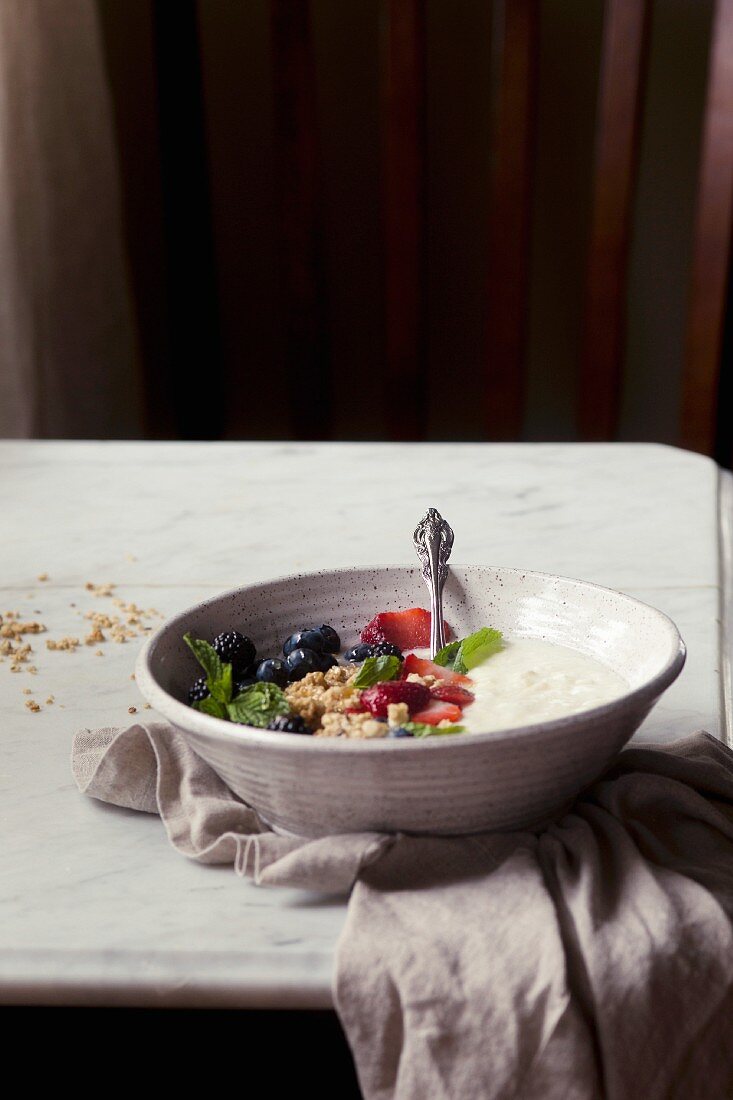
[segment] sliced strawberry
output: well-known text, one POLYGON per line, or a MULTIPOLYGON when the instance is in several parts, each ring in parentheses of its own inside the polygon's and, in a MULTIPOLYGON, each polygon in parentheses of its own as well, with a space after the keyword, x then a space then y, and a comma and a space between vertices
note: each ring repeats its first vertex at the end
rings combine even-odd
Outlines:
POLYGON ((434 701, 422 710, 412 715, 412 720, 416 722, 432 725, 438 725, 441 721, 446 720, 452 723, 458 722, 462 716, 461 708, 449 702, 438 701, 434 701))
POLYGON ((431 686, 430 691, 433 698, 446 702, 454 704, 460 707, 464 707, 472 703, 475 698, 474 694, 458 684, 445 681, 441 681, 431 686))
POLYGON ((410 712, 417 710, 429 704, 430 700, 430 691, 424 685, 397 680, 388 682, 381 682, 361 692, 360 703, 376 717, 387 717, 389 703, 406 703, 410 712))
POLYGON ((409 653, 403 664, 401 675, 404 680, 411 672, 422 676, 431 675, 436 677, 443 681, 467 685, 472 683, 470 677, 460 674, 426 659, 421 658, 409 653))
MULTIPOLYGON (((379 613, 363 629, 360 636, 361 642, 374 644, 386 641, 397 645, 401 650, 426 647, 430 645, 430 636, 431 616, 429 611, 421 608, 413 608, 402 611, 379 613)), ((453 631, 446 622, 446 640, 453 638, 453 631)))

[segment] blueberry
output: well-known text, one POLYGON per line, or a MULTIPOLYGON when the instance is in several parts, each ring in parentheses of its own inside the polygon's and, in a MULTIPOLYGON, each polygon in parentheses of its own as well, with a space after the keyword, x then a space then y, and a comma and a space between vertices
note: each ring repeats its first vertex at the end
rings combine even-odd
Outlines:
POLYGON ((301 734, 312 734, 312 729, 307 725, 302 717, 298 715, 280 715, 271 721, 267 727, 268 730, 301 734))
POLYGON ((322 671, 321 666, 322 655, 310 649, 296 648, 289 653, 285 662, 286 673, 289 680, 294 681, 300 680, 308 674, 315 671, 322 671))
POLYGON ((305 649, 317 652, 323 652, 325 648, 325 642, 323 637, 319 630, 311 629, 305 629, 292 634, 286 641, 283 646, 283 653, 286 657, 292 652, 297 649, 305 649))
POLYGON ((360 663, 374 655, 374 645, 367 643, 359 643, 348 650, 345 655, 345 661, 350 662, 360 663))
POLYGON ((215 638, 212 644, 219 657, 224 661, 239 669, 243 670, 251 666, 255 659, 256 651, 254 643, 246 636, 235 630, 221 633, 215 638))
POLYGON ((195 702, 200 701, 209 696, 210 694, 205 677, 201 677, 193 683, 188 692, 188 704, 191 705, 195 702))
POLYGON ((333 627, 329 625, 323 624, 318 629, 324 640, 324 648, 327 653, 338 653, 341 647, 340 637, 333 627))
POLYGON ((394 656, 398 657, 400 661, 404 661, 404 655, 398 646, 392 643, 386 642, 379 642, 373 648, 374 652, 373 653, 374 656, 394 656))
POLYGON ((258 681, 253 676, 248 676, 240 679, 236 679, 233 683, 232 692, 232 698, 236 698, 240 694, 249 687, 253 685, 258 681))
POLYGON ((261 661, 257 666, 255 675, 257 681, 274 683, 281 688, 285 687, 288 681, 288 673, 285 663, 278 658, 269 658, 261 661))
POLYGON ((393 727, 389 729, 388 738, 399 738, 412 737, 414 736, 412 732, 401 727, 393 727))
POLYGON ((338 662, 334 656, 330 653, 325 653, 321 654, 318 654, 319 660, 319 669, 324 673, 333 667, 337 666, 338 662))

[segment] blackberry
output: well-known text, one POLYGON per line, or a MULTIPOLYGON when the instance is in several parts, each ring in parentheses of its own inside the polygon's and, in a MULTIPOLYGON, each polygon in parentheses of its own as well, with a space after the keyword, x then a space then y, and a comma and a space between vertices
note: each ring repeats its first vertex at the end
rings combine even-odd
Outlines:
POLYGON ((266 729, 281 732, 285 732, 301 734, 312 734, 311 728, 307 725, 302 717, 298 715, 280 715, 270 722, 266 729))
POLYGON ((194 682, 189 689, 188 694, 188 704, 191 705, 195 702, 200 701, 209 696, 210 694, 205 677, 201 677, 194 682))
POLYGON ((404 661, 404 655, 398 646, 392 643, 386 642, 381 642, 374 645, 374 649, 373 656, 394 656, 398 657, 400 661, 404 661))
POLYGON ((230 631, 219 634, 212 643, 214 649, 223 662, 231 663, 233 667, 243 671, 253 664, 256 654, 256 650, 252 641, 246 636, 236 631, 230 631))

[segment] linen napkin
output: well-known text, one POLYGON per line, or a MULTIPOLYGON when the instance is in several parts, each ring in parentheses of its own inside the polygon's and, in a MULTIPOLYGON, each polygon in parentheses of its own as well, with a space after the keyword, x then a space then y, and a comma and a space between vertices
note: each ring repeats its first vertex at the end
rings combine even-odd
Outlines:
POLYGON ((366 1100, 498 1100, 511 1097, 541 1100, 718 1100, 733 1096, 733 754, 709 734, 698 732, 667 747, 632 747, 557 820, 537 831, 446 838, 366 833, 307 840, 275 835, 235 796, 174 730, 161 723, 81 732, 75 738, 71 765, 80 791, 104 801, 160 815, 174 847, 203 863, 229 863, 259 884, 295 886, 330 892, 351 891, 346 922, 337 950, 334 989, 335 1005, 352 1050, 366 1100))

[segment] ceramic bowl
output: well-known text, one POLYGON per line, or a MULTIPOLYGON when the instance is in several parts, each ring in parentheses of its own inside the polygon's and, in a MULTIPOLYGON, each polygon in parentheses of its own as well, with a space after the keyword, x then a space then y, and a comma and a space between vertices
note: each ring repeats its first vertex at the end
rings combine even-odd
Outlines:
POLYGON ((427 605, 427 593, 418 567, 386 567, 301 574, 247 586, 216 596, 173 617, 149 638, 138 659, 135 678, 144 696, 248 805, 276 830, 309 836, 370 830, 457 834, 531 826, 559 810, 613 760, 684 665, 685 649, 675 625, 663 613, 628 596, 585 582, 509 568, 451 566, 444 592, 445 616, 460 637, 488 624, 513 637, 542 639, 572 647, 606 664, 629 684, 628 692, 607 704, 548 722, 492 732, 419 739, 333 739, 272 732, 234 724, 198 712, 182 702, 199 669, 182 639, 185 632, 211 639, 222 630, 236 628, 251 636, 261 654, 277 654, 285 637, 305 623, 331 623, 339 632, 345 648, 355 643, 362 626, 380 611, 427 605))

